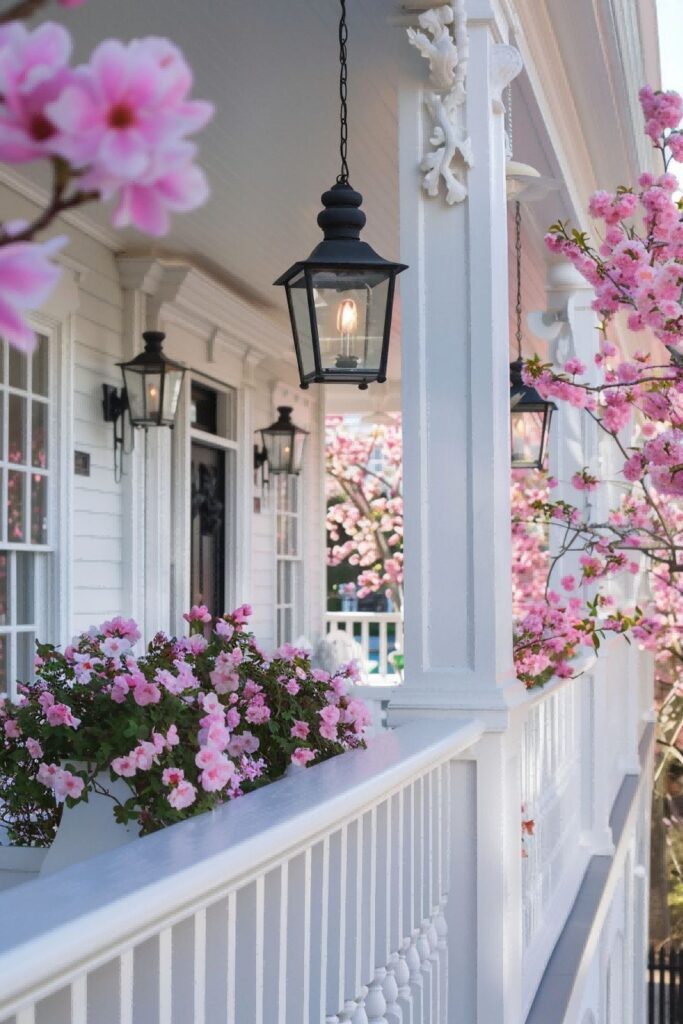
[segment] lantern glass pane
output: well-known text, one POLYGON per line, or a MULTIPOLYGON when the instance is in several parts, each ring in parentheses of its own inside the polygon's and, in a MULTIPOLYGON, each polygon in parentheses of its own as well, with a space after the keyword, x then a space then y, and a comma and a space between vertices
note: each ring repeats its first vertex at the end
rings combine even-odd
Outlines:
POLYGON ((296 473, 302 469, 304 448, 306 439, 306 434, 301 433, 297 433, 294 438, 294 454, 293 469, 296 473))
POLYGON ((162 419, 164 424, 172 425, 175 419, 175 415, 178 403, 183 377, 183 370, 177 370, 167 369, 164 381, 164 389, 162 419))
MULTIPOLYGON (((306 276, 303 270, 287 285, 287 290, 290 307, 290 313, 304 376, 313 375, 316 371, 306 276)), ((317 297, 313 296, 317 306, 317 297)))
POLYGON ((542 455, 545 413, 544 411, 513 410, 511 412, 511 460, 512 468, 532 468, 539 465, 542 455))
POLYGON ((292 451, 293 439, 291 431, 280 431, 271 433, 264 432, 264 441, 268 456, 269 469, 274 473, 282 473, 291 472, 292 462, 292 451))
POLYGON ((124 372, 131 418, 132 422, 139 424, 155 424, 159 423, 161 392, 161 373, 157 370, 147 371, 143 368, 125 367, 124 372))
POLYGON ((380 370, 391 271, 359 268, 343 270, 323 269, 313 271, 311 275, 315 297, 315 305, 323 371, 376 373, 380 370))

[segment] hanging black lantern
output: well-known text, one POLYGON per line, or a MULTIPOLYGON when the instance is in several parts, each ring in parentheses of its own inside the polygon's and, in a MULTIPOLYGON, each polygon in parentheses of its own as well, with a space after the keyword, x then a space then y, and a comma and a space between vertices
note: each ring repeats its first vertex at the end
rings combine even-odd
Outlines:
POLYGON ((516 337, 518 357, 510 366, 511 469, 544 469, 552 412, 557 408, 553 403, 542 398, 534 388, 525 384, 522 378, 523 361, 521 353, 522 341, 521 319, 522 313, 521 288, 521 212, 520 203, 516 202, 515 218, 516 234, 516 337))
POLYGON ((262 463, 267 460, 270 474, 289 474, 298 475, 302 468, 305 442, 308 432, 297 426, 291 420, 292 408, 287 406, 279 406, 277 410, 279 414, 278 420, 266 428, 260 429, 262 441, 262 451, 258 456, 262 463))
POLYGON ((285 286, 302 389, 313 383, 355 383, 364 390, 370 382, 385 382, 396 276, 407 266, 382 259, 359 235, 367 220, 361 209, 362 195, 350 186, 347 158, 347 85, 345 0, 341 0, 340 41, 340 69, 341 127, 340 143, 341 169, 335 185, 321 196, 324 207, 317 219, 325 237, 306 260, 297 262, 274 283, 285 286))
POLYGON ((172 360, 163 353, 162 347, 165 337, 164 333, 156 331, 143 332, 145 350, 128 362, 118 364, 122 371, 131 423, 135 427, 166 426, 173 427, 179 400, 182 383, 186 369, 183 365, 172 360))
POLYGON ((511 465, 513 469, 543 469, 546 457, 552 413, 556 408, 555 404, 542 398, 534 388, 524 384, 522 377, 523 360, 519 358, 510 365, 511 465))

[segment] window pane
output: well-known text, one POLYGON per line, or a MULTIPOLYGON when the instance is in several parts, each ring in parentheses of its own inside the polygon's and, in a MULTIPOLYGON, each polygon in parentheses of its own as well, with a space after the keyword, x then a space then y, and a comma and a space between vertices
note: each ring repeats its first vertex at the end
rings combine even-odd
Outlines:
POLYGON ((293 556, 298 556, 298 529, 297 518, 293 516, 288 516, 288 553, 293 556))
POLYGON ((16 553, 16 625, 29 625, 35 623, 35 559, 40 556, 27 553, 16 553))
POLYGON ((25 398, 15 395, 9 395, 9 462, 16 464, 25 464, 26 460, 26 409, 27 403, 25 398))
POLYGON ((29 682, 33 680, 34 670, 33 665, 33 661, 35 650, 35 637, 33 632, 21 632, 17 634, 17 668, 16 675, 19 682, 29 682))
POLYGON ((8 528, 8 534, 7 538, 9 542, 20 542, 25 540, 24 514, 25 498, 26 474, 12 469, 8 474, 8 500, 7 504, 8 528))
MULTIPOLYGON (((8 562, 9 556, 4 552, 0 554, 0 625, 7 625, 9 621, 8 606, 8 562)), ((2 688, 0 683, 0 689, 2 688)))
POLYGON ((6 636, 0 636, 0 692, 9 692, 8 677, 8 642, 9 638, 6 636))
POLYGON ((48 484, 46 476, 33 474, 31 480, 31 542, 35 544, 47 544, 48 540, 47 523, 47 490, 48 484))
POLYGON ((38 346, 33 356, 32 371, 32 391, 43 396, 47 396, 48 392, 48 339, 44 336, 38 335, 38 346))
POLYGON ((24 390, 27 388, 27 375, 28 359, 26 355, 11 346, 9 349, 9 382, 10 386, 24 390))
POLYGON ((48 438, 48 408, 47 403, 32 401, 32 435, 31 439, 32 459, 32 465, 43 469, 47 468, 48 438))

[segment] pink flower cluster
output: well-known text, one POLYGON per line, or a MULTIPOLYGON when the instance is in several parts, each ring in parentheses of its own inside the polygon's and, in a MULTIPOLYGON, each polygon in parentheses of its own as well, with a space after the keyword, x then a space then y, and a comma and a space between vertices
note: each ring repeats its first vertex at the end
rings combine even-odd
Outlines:
POLYGON ((23 837, 34 835, 41 819, 35 812, 35 781, 41 782, 53 799, 40 808, 47 824, 55 800, 84 798, 104 771, 128 784, 131 799, 116 809, 117 821, 136 819, 144 831, 153 831, 182 817, 210 809, 282 774, 290 763, 303 767, 360 745, 371 718, 365 705, 346 691, 357 677, 351 665, 332 675, 311 667, 307 653, 285 644, 268 659, 245 628, 251 609, 247 604, 214 622, 201 607, 186 614, 191 636, 174 639, 158 633, 142 655, 132 653, 140 633, 134 621, 118 618, 88 630, 62 652, 50 645, 39 644, 36 664, 37 682, 22 687, 20 703, 0 702, 0 821, 9 820, 14 835, 21 820, 23 837), (32 802, 16 811, 23 778, 32 802), (87 762, 87 772, 72 774, 68 769, 69 762, 87 762))
MULTIPOLYGON (((116 227, 131 225, 156 237, 169 231, 170 213, 190 211, 205 202, 209 191, 203 171, 195 164, 196 147, 187 139, 206 124, 214 112, 210 103, 189 99, 193 76, 180 50, 167 40, 154 37, 123 43, 109 39, 98 45, 87 64, 71 67, 72 40, 65 27, 48 22, 31 29, 18 20, 0 26, 0 159, 15 164, 47 159, 60 169, 51 216, 94 198, 114 201, 113 222, 116 227)), ((0 333, 14 346, 30 352, 36 339, 25 318, 25 313, 42 305, 60 276, 51 259, 66 242, 62 237, 38 244, 32 240, 34 232, 45 225, 38 219, 33 227, 24 222, 3 224, 0 240, 0 333)), ((63 6, 77 6, 84 0, 60 0, 63 6)))
POLYGON ((55 764, 40 763, 36 776, 37 780, 53 792, 56 802, 61 804, 68 796, 76 801, 80 799, 84 791, 85 785, 84 781, 79 775, 75 775, 70 771, 55 764))

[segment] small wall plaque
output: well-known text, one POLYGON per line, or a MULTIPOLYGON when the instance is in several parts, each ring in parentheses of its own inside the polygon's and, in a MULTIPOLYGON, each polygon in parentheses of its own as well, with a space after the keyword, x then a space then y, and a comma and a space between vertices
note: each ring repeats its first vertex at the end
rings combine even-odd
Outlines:
POLYGON ((90 454, 88 453, 76 450, 74 453, 74 473, 77 475, 89 477, 90 475, 90 454))

